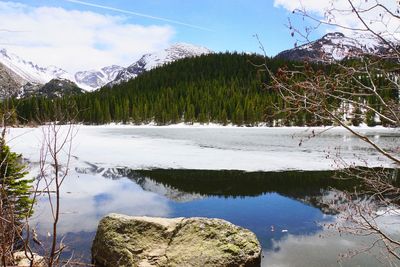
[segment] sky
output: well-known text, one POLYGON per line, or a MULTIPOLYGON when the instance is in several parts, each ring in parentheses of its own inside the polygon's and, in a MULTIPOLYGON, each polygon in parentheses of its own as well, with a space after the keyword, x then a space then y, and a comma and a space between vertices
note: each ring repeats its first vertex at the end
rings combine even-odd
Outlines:
MULTIPOLYGON (((257 35, 268 56, 273 56, 282 51, 293 47, 296 41, 287 25, 290 18, 303 27, 309 23, 293 16, 291 11, 296 8, 306 7, 314 16, 323 16, 324 8, 329 1, 319 0, 174 0, 115 0, 111 1, 99 0, 22 0, 18 1, 0 1, 0 47, 43 66, 54 65, 61 67, 70 72, 82 70, 95 69, 114 64, 127 66, 139 59, 141 55, 163 49, 174 43, 181 42, 204 46, 214 51, 233 51, 263 53, 255 35, 257 35)), ((320 37, 328 31, 328 27, 320 27, 310 37, 314 39, 320 37)), ((346 0, 334 0, 340 2, 346 0)), ((351 24, 350 20, 345 22, 351 24)))

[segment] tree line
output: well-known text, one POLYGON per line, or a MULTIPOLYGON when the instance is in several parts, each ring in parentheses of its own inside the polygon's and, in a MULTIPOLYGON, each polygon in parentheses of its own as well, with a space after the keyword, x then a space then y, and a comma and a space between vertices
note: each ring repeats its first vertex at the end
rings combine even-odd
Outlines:
MULTIPOLYGON (((263 66, 264 63, 275 73, 284 68, 296 68, 297 63, 286 61, 282 59, 267 58, 255 54, 233 53, 218 53, 183 59, 149 71, 136 78, 110 88, 106 86, 94 92, 75 95, 69 95, 59 98, 33 97, 22 99, 11 99, 2 103, 5 108, 15 110, 15 116, 11 118, 13 124, 40 124, 51 121, 60 121, 64 120, 87 124, 128 123, 140 124, 153 122, 159 125, 175 124, 181 122, 190 123, 214 123, 252 126, 260 124, 265 124, 269 126, 308 126, 328 125, 332 123, 306 112, 299 112, 293 113, 275 90, 269 86, 273 82, 263 66)), ((335 103, 339 112, 346 113, 351 123, 355 125, 365 122, 371 125, 376 123, 375 115, 370 112, 365 114, 360 110, 352 110, 340 103, 335 103)), ((313 64, 314 71, 325 71, 328 75, 336 72, 334 65, 323 65, 313 64)), ((382 91, 382 97, 398 98, 398 94, 388 87, 382 91)), ((365 97, 365 101, 374 102, 374 97, 365 97)), ((348 64, 357 64, 352 60, 348 64)))

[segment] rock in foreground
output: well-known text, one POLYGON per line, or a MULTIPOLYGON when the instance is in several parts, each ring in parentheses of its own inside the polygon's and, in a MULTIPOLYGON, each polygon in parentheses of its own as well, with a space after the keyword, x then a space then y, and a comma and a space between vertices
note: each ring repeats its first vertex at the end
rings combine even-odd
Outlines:
POLYGON ((93 262, 98 266, 228 266, 260 266, 261 254, 261 247, 254 233, 246 229, 234 225, 226 221, 218 219, 196 218, 178 218, 172 219, 145 217, 133 217, 115 214, 110 214, 100 221, 92 249, 93 262))
MULTIPOLYGON (((14 253, 14 258, 16 266, 23 266, 21 267, 31 266, 31 262, 26 255, 27 254, 23 251, 19 251, 14 253)), ((35 267, 42 267, 47 266, 44 258, 35 253, 29 256, 34 258, 33 259, 32 266, 35 267)))

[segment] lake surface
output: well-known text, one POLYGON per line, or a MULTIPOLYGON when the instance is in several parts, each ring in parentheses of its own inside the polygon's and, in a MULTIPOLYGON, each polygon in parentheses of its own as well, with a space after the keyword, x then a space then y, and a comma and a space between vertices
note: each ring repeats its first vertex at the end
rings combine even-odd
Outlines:
MULTIPOLYGON (((213 170, 228 169, 252 171, 311 170, 334 169, 332 158, 338 154, 345 159, 357 163, 363 164, 363 159, 367 160, 371 166, 378 166, 387 164, 379 154, 366 144, 350 134, 346 130, 338 128, 279 128, 195 127, 144 127, 122 126, 76 126, 76 135, 73 142, 74 146, 72 152, 75 161, 74 166, 87 162, 99 166, 113 168, 117 166, 128 167, 132 169, 147 169, 151 168, 174 169, 198 169, 213 170), (354 153, 361 156, 355 160, 354 153), (327 154, 331 157, 326 160, 327 154)), ((12 148, 24 154, 25 157, 34 162, 39 160, 39 153, 43 137, 42 128, 32 129, 24 128, 20 129, 12 129, 10 135, 12 148)), ((371 128, 373 129, 360 129, 361 132, 371 137, 373 141, 391 150, 398 152, 400 148, 400 132, 396 129, 371 128)))
MULTIPOLYGON (((326 157, 329 150, 341 152, 341 156, 351 158, 355 152, 377 166, 387 164, 367 146, 340 129, 326 132, 322 129, 302 129, 228 128, 161 128, 119 127, 80 127, 74 143, 72 170, 63 187, 62 200, 62 212, 59 233, 65 237, 64 243, 70 245, 65 257, 72 253, 85 259, 90 259, 90 247, 99 220, 105 215, 112 212, 127 214, 169 217, 201 217, 222 218, 255 232, 263 247, 263 266, 376 266, 380 263, 374 256, 364 254, 338 262, 338 255, 350 249, 356 249, 366 245, 369 241, 351 236, 339 236, 325 225, 336 222, 336 211, 331 209, 328 204, 335 200, 335 192, 332 188, 351 188, 354 184, 333 179, 331 171, 317 171, 330 169, 334 166, 331 159, 326 157), (319 137, 309 139, 313 134, 319 137)), ((36 169, 37 155, 40 144, 40 129, 12 129, 10 137, 21 136, 11 141, 13 149, 22 153, 31 162, 32 174, 36 169)), ((40 199, 31 223, 43 237, 51 230, 51 216, 46 199, 40 199)), ((376 141, 391 149, 397 149, 399 137, 397 130, 379 129, 366 129, 366 133, 376 141)))

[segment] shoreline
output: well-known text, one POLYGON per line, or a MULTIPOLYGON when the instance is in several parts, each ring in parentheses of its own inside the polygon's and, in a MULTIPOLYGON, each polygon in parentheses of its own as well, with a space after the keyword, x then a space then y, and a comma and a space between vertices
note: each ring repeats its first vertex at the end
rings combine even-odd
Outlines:
MULTIPOLYGON (((267 126, 262 124, 253 126, 247 126, 243 125, 241 126, 230 124, 225 125, 214 123, 209 123, 205 124, 197 123, 189 124, 181 122, 183 123, 164 125, 158 125, 153 123, 143 124, 130 124, 114 123, 97 125, 91 124, 84 124, 80 123, 71 125, 80 127, 91 128, 112 128, 153 129, 220 129, 275 129, 310 130, 322 130, 326 131, 333 130, 347 130, 342 126, 267 126)), ((358 130, 384 130, 393 131, 400 130, 400 127, 385 127, 380 125, 376 126, 368 126, 365 124, 358 126, 350 126, 351 129, 358 130)), ((31 125, 14 127, 9 125, 7 128, 14 129, 33 129, 43 127, 50 124, 44 124, 33 126, 31 125)), ((62 124, 59 126, 66 126, 69 124, 62 124)))

